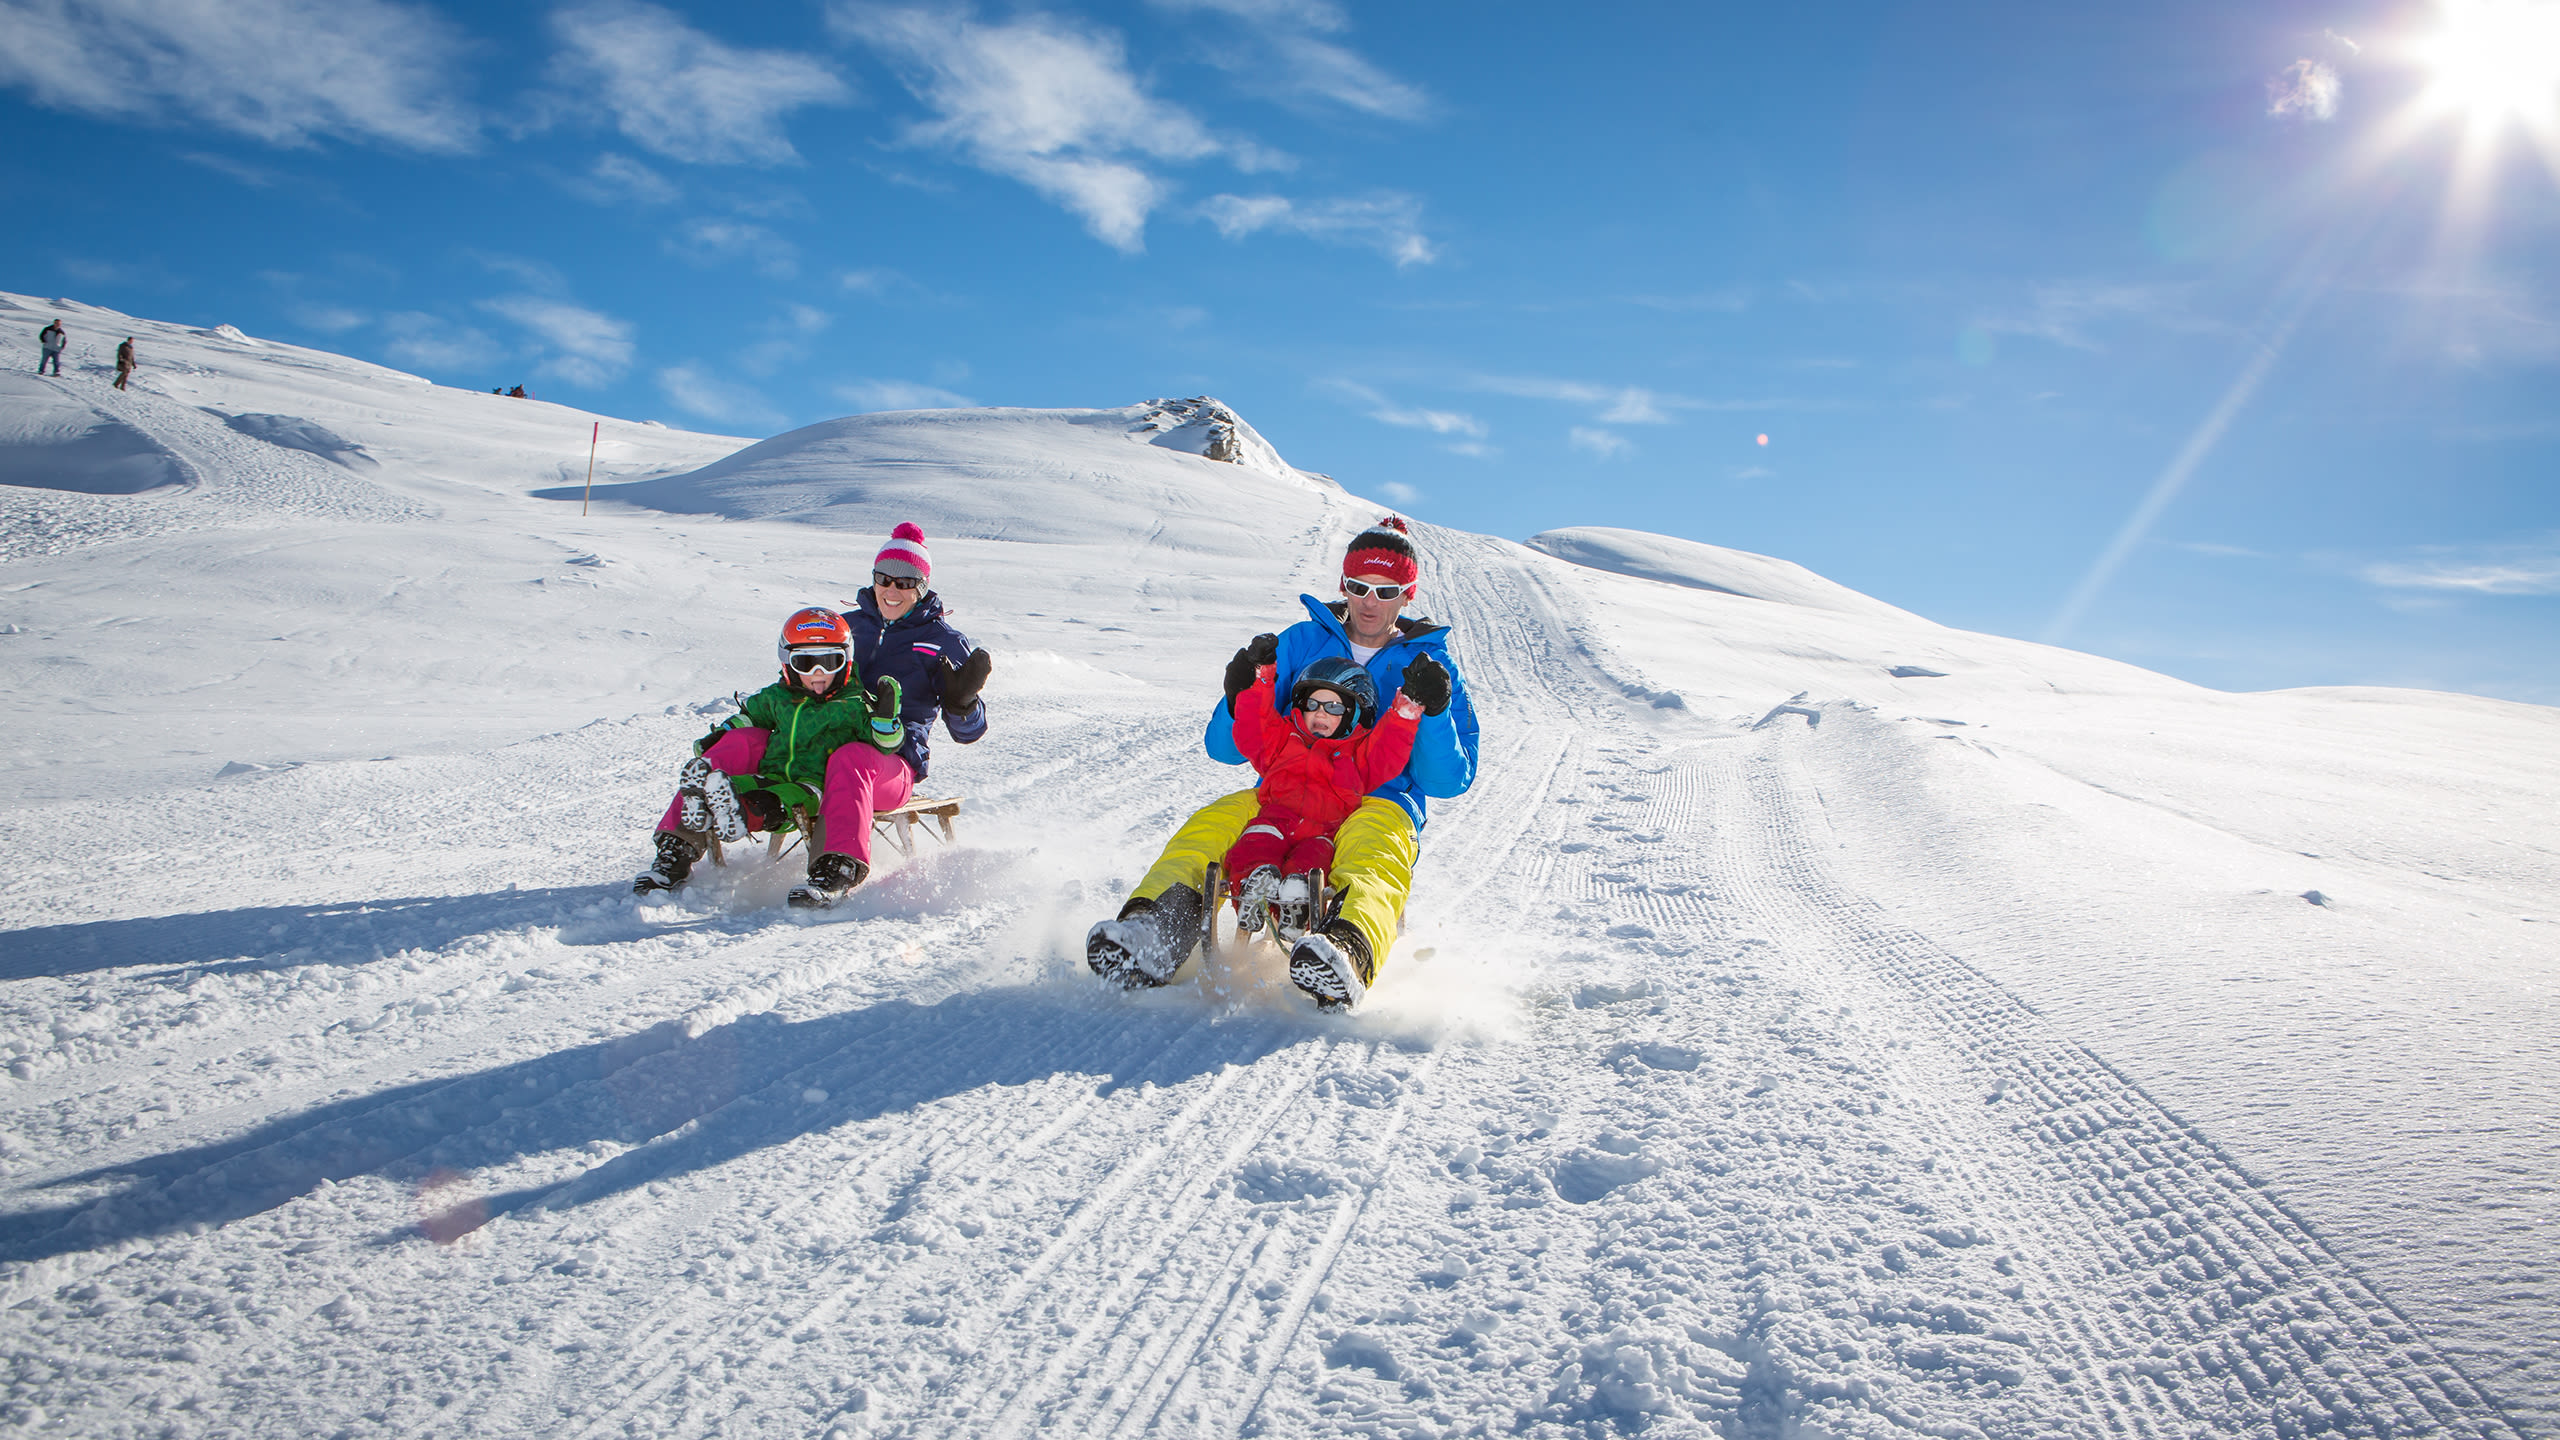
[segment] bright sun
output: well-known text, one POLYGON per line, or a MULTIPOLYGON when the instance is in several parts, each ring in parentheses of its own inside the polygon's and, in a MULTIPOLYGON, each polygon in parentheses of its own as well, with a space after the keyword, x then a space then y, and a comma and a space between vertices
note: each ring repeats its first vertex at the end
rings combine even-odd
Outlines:
POLYGON ((2549 125, 2560 110, 2560 0, 2443 0, 2443 29, 2419 46, 2419 59, 2434 74, 2425 99, 2430 110, 2463 114, 2474 127, 2489 128, 2514 118, 2549 125))

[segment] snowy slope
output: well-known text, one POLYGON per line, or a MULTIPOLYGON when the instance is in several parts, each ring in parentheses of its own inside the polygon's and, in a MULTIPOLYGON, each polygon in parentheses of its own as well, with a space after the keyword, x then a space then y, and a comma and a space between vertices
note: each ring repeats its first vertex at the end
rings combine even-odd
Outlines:
MULTIPOLYGON (((1104 993, 1075 955, 1180 814, 1237 782, 1196 745, 1226 652, 1292 616, 1375 506, 1282 464, 1211 460, 1132 409, 855 416, 754 445, 610 422, 596 513, 578 516, 587 416, 426 385, 358 362, 64 306, 76 334, 145 335, 136 392, 108 393, 93 367, 37 392, 50 415, 90 407, 196 472, 185 489, 0 488, 0 704, 20 737, 0 839, 18 863, 0 898, 0 1418, 38 1433, 1015 1435, 2508 1435, 2560 1426, 2554 979, 2560 956, 2560 713, 2467 697, 2362 691, 2226 696, 2100 659, 1936 626, 1769 558, 1612 531, 1529 547, 1425 526, 1426 589, 1486 719, 1476 793, 1435 809, 1406 941, 1362 1015, 1318 1020, 1265 958, 1206 966, 1156 995, 1104 993), (921 522, 958 623, 999 657, 986 743, 937 746, 931 788, 968 797, 960 846, 927 849, 820 919, 780 907, 792 868, 742 865, 648 905, 624 893, 675 764, 723 695, 770 669, 770 628, 797 603, 848 599, 891 523, 921 522)), ((0 475, 97 473, 50 459, 91 431, 51 420, 1 429, 0 475)))

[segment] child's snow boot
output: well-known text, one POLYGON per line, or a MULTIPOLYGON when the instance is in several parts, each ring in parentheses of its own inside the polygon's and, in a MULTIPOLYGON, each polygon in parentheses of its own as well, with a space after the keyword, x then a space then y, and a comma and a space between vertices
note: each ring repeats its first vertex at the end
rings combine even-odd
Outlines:
POLYGON ((676 831, 659 831, 654 838, 658 856, 650 867, 633 880, 633 893, 640 894, 673 890, 687 882, 694 862, 703 855, 704 847, 686 834, 676 831))
POLYGON ((745 839, 749 833, 730 778, 701 756, 688 761, 680 773, 678 825, 687 830, 716 834, 725 845, 745 839))
POLYGON ((1337 919, 1327 924, 1324 929, 1304 935, 1293 948, 1288 965, 1291 982, 1317 1001, 1319 1008, 1326 1010, 1358 1005, 1374 980, 1375 969, 1367 941, 1351 923, 1337 919))
POLYGON ((792 890, 787 897, 787 903, 794 908, 824 908, 835 903, 867 879, 868 864, 854 857, 836 852, 825 852, 811 859, 808 882, 792 890))
POLYGON ((1248 934, 1259 932, 1271 917, 1271 906, 1282 892, 1282 879, 1276 866, 1264 864, 1238 882, 1234 902, 1239 930, 1248 934))

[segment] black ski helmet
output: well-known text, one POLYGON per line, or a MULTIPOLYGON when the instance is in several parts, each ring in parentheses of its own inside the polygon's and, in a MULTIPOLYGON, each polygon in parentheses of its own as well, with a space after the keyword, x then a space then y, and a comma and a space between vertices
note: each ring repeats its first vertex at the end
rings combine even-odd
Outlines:
POLYGON ((1373 678, 1366 669, 1348 657, 1326 656, 1312 661, 1299 672, 1290 692, 1290 707, 1293 712, 1301 707, 1306 697, 1315 690, 1329 690, 1341 696, 1350 706, 1352 712, 1339 734, 1347 735, 1374 722, 1379 712, 1377 687, 1373 678))

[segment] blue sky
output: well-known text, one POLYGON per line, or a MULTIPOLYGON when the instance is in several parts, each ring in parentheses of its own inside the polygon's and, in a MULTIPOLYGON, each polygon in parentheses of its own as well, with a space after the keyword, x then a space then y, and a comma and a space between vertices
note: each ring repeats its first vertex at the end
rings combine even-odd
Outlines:
POLYGON ((103 0, 0 0, 0 173, 16 203, 0 249, 0 286, 326 347, 468 386, 512 384, 609 413, 755 436, 858 410, 934 404, 1103 405, 1206 391, 1233 403, 1291 458, 1439 522, 1518 537, 1569 523, 1635 526, 1781 556, 1946 623, 2067 643, 2224 688, 2413 684, 2560 704, 2560 32, 2554 0, 2154 6, 1355 6, 1324 0, 1161 0, 1106 7, 234 0, 214 8, 103 0), (2473 53, 2437 40, 2517 26, 2473 53))

